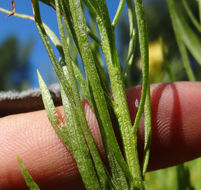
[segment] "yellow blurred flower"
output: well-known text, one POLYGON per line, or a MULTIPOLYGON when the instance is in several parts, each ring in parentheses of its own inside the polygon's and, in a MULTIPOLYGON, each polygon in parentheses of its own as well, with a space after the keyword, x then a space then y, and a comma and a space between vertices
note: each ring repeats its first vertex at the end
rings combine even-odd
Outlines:
MULTIPOLYGON (((162 70, 163 58, 161 46, 160 40, 159 40, 149 43, 149 65, 150 81, 153 82, 160 82, 160 81, 162 78, 162 70)), ((141 61, 140 62, 139 60, 138 65, 141 69, 141 61)))
POLYGON ((154 72, 154 70, 161 70, 163 59, 161 46, 160 41, 156 41, 149 44, 149 65, 150 73, 154 72))

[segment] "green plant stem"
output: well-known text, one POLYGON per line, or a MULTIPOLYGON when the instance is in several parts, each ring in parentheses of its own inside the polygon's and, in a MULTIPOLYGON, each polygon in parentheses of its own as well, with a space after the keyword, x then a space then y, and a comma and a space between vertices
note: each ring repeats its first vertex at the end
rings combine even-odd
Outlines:
MULTIPOLYGON (((34 21, 34 18, 31 16, 17 13, 16 13, 12 16, 20 17, 18 18, 26 19, 34 21)), ((11 11, 9 11, 5 9, 1 8, 0 7, 0 11, 4 13, 9 14, 13 12, 11 11)))

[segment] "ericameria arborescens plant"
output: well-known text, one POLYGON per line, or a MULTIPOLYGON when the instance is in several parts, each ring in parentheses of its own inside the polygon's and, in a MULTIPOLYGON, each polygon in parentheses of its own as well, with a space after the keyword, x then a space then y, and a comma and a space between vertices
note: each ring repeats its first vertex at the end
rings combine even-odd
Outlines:
MULTIPOLYGON (((145 175, 147 168, 149 159, 151 138, 151 116, 150 99, 148 45, 147 29, 142 0, 119 0, 119 4, 113 20, 110 18, 107 5, 105 0, 40 0, 45 4, 52 7, 56 11, 59 33, 59 37, 45 24, 41 18, 40 13, 39 0, 32 0, 31 2, 33 9, 33 17, 16 13, 14 0, 11 0, 12 4, 12 12, 0 8, 0 10, 9 14, 34 21, 60 82, 62 102, 64 108, 67 126, 58 117, 54 103, 47 87, 39 72, 37 72, 44 104, 49 119, 55 131, 72 154, 76 162, 84 184, 86 189, 107 189, 130 190, 137 189, 141 190, 145 189, 145 175), (141 99, 134 123, 132 125, 126 100, 125 91, 125 83, 128 82, 135 52, 137 37, 138 37, 142 66, 142 86, 141 99), (130 38, 126 60, 120 64, 115 37, 115 29, 125 4, 127 9, 130 28, 130 38), (85 116, 81 101, 87 99, 96 114, 106 154, 109 167, 105 166, 100 156, 89 129, 85 116), (144 141, 144 156, 142 167, 140 167, 137 148, 137 130, 143 111, 144 115, 145 138, 144 141), (119 132, 123 146, 123 156, 113 130, 113 126, 119 132), (58 60, 51 46, 50 40, 57 49, 60 55, 58 60), (113 99, 108 95, 111 91, 113 95, 113 99), (80 67, 84 67, 84 75, 81 70, 80 67), (79 62, 78 54, 82 58, 79 62), (108 73, 104 70, 106 65, 108 73), (111 117, 114 122, 112 126, 111 117), (107 79, 109 75, 109 83, 107 79)), ((179 51, 189 80, 194 81, 195 77, 194 73, 190 65, 189 53, 201 65, 201 42, 198 34, 201 34, 201 26, 197 19, 193 14, 188 4, 185 0, 167 0, 168 7, 179 51), (189 20, 189 23, 178 5, 179 1, 189 20), (194 30, 190 27, 194 25, 194 30)), ((39 186, 35 183, 18 156, 19 164, 27 185, 31 189, 39 189, 39 186)), ((176 78, 173 73, 168 63, 162 38, 161 41, 162 46, 161 57, 163 60, 165 70, 173 82, 176 78)), ((201 19, 201 0, 195 2, 198 4, 200 21, 201 19)), ((181 166, 177 171, 184 173, 185 168, 181 166)), ((189 180, 186 186, 191 187, 189 180)), ((181 180, 178 179, 178 184, 182 184, 181 180)), ((180 188, 185 186, 179 185, 180 188)))
MULTIPOLYGON (((56 12, 59 31, 60 39, 43 23, 40 14, 39 0, 32 0, 33 13, 33 17, 28 17, 16 14, 13 0, 13 14, 17 16, 24 17, 34 20, 46 49, 60 82, 62 100, 66 118, 67 126, 62 123, 57 115, 56 109, 48 89, 38 71, 38 77, 44 104, 49 119, 55 131, 65 144, 72 154, 76 162, 86 189, 116 189, 120 190, 141 189, 145 189, 144 176, 147 169, 150 151, 151 127, 151 120, 148 55, 148 44, 147 29, 144 15, 143 4, 141 0, 120 0, 119 5, 113 20, 110 19, 106 2, 98 0, 41 0, 46 4, 52 6, 56 12), (141 56, 143 65, 142 70, 143 79, 141 100, 134 124, 132 125, 125 94, 124 83, 131 67, 135 51, 137 31, 138 27, 138 32, 141 56), (124 64, 123 73, 119 61, 115 39, 115 28, 120 16, 125 3, 127 3, 127 8, 130 26, 130 39, 127 59, 124 64), (91 134, 86 120, 81 101, 83 99, 87 99, 96 114, 101 134, 109 165, 109 171, 105 166, 100 156, 91 134), (144 161, 141 169, 140 167, 137 149, 137 129, 143 110, 145 118, 145 134, 144 161), (123 143, 124 157, 121 152, 114 133, 111 118, 116 118, 115 126, 119 131, 123 143), (100 50, 101 50, 106 61, 110 84, 108 85, 106 72, 103 67, 100 50), (61 55, 58 61, 50 44, 50 39, 58 50, 61 55), (85 71, 85 78, 80 69, 82 63, 85 71), (109 96, 110 85, 113 95, 113 101, 109 96), (89 12, 91 18, 85 18, 85 11, 89 12), (78 62, 77 57, 79 53, 83 63, 78 62)), ((31 179, 19 158, 19 162, 25 179, 31 179)))

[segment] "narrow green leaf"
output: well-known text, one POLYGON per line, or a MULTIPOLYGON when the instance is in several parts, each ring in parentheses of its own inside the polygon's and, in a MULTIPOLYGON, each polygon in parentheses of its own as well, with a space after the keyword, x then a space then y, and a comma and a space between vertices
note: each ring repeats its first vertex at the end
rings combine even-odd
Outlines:
POLYGON ((183 5, 187 13, 187 14, 189 17, 191 21, 198 31, 201 33, 201 25, 200 24, 195 17, 192 12, 190 8, 189 7, 188 2, 187 4, 186 0, 182 0, 183 5))
POLYGON ((40 12, 39 4, 38 0, 32 0, 33 13, 34 15, 36 26, 38 30, 45 47, 49 57, 52 63, 58 77, 61 82, 61 83, 65 84, 66 82, 64 77, 63 76, 62 70, 57 60, 49 41, 48 36, 44 28, 44 26, 41 19, 40 12))
POLYGON ((80 89, 81 96, 81 100, 88 100, 88 101, 92 107, 92 102, 90 94, 89 89, 87 82, 81 72, 79 68, 76 64, 77 63, 73 63, 73 67, 76 79, 78 81, 80 89))
POLYGON ((74 42, 76 45, 78 51, 80 54, 80 49, 78 45, 78 40, 75 32, 74 25, 72 21, 72 15, 70 11, 68 10, 70 9, 69 6, 69 2, 67 1, 61 1, 61 5, 63 12, 64 23, 66 26, 67 30, 67 32, 68 30, 71 35, 74 41, 74 42))
MULTIPOLYGON (((95 165, 99 179, 103 187, 106 186, 107 188, 108 181, 107 183, 108 179, 107 175, 105 172, 105 168, 104 170, 103 164, 101 160, 97 150, 90 133, 88 128, 87 127, 86 119, 82 116, 84 116, 83 111, 81 107, 81 103, 77 103, 80 101, 78 97, 78 90, 76 95, 74 92, 74 99, 76 97, 75 103, 79 106, 76 106, 76 109, 80 108, 82 110, 77 112, 78 113, 79 113, 77 118, 80 118, 79 125, 81 124, 82 129, 86 138, 92 157, 94 160, 95 165)), ((62 40, 65 48, 68 45, 66 44, 65 44, 63 32, 61 30, 61 22, 60 25, 60 33, 63 35, 62 40)), ((67 69, 64 73, 67 79, 71 75, 69 72, 70 67, 69 69, 67 69)), ((76 162, 81 163, 78 156, 76 157, 75 155, 76 162)), ((69 53, 64 49, 66 53, 65 52, 65 56, 69 56, 69 53)), ((91 182, 98 184, 100 183, 95 182, 95 180, 91 180, 91 182)), ((69 61, 65 64, 67 65, 71 62, 69 61)), ((65 57, 68 58, 65 60, 69 60, 69 58, 65 57)), ((83 178, 87 179, 86 176, 83 178)), ((83 172, 81 173, 84 175, 85 175, 83 172)), ((86 182, 85 184, 88 186, 86 182)), ((63 6, 61 7, 64 7, 64 3, 63 6)), ((61 1, 60 1, 61 3, 63 2, 61 1)), ((59 9, 56 10, 59 11, 59 9)), ((59 19, 58 22, 60 22, 59 19)), ((70 80, 71 82, 73 81, 71 80, 70 80)), ((76 114, 76 112, 73 113, 76 114)), ((77 149, 76 147, 75 151, 77 149)), ((73 90, 74 91, 75 93, 75 90, 73 90)), ((83 167, 82 165, 81 167, 83 167)))
POLYGON ((59 130, 58 132, 59 129, 58 126, 61 122, 58 118, 56 107, 55 108, 54 103, 53 101, 50 93, 47 87, 38 70, 37 71, 38 79, 41 92, 43 101, 47 114, 48 118, 50 121, 54 129, 58 134, 59 130))
POLYGON ((39 0, 42 2, 54 8, 55 8, 54 0, 39 0))
MULTIPOLYGON (((69 141, 70 134, 73 134, 68 132, 67 128, 62 129, 64 130, 60 130, 59 125, 61 123, 58 119, 56 109, 51 98, 51 96, 48 89, 38 71, 38 77, 44 104, 47 112, 48 117, 53 127, 57 133, 67 146, 72 152, 75 157, 77 163, 84 182, 86 183, 88 187, 92 187, 92 189, 99 189, 98 184, 95 179, 96 179, 96 174, 94 170, 93 169, 93 165, 91 161, 90 156, 88 152, 88 148, 87 148, 81 131, 77 131, 79 128, 75 131, 73 137, 75 138, 70 138, 71 141, 69 141), (77 145, 75 149, 73 149, 73 145, 77 145)), ((68 119, 69 125, 71 125, 70 119, 69 121, 68 119)), ((71 112, 68 113, 72 116, 71 112)))
MULTIPOLYGON (((186 33, 184 34, 180 34, 183 33, 181 30, 184 30, 182 21, 179 17, 178 13, 179 11, 176 7, 176 5, 174 1, 170 0, 168 0, 168 6, 171 18, 172 23, 176 38, 180 53, 181 53, 182 60, 188 77, 190 81, 195 81, 195 77, 191 67, 190 64, 189 57, 188 59, 188 54, 186 49, 185 44, 184 35, 191 35, 186 33)), ((184 23, 187 27, 188 29, 187 23, 184 23)), ((181 15, 180 15, 181 18, 183 16, 181 15)), ((187 37, 187 36, 185 37, 186 39, 187 37)), ((190 40, 188 39, 187 39, 188 41, 190 40)))
MULTIPOLYGON (((77 115, 76 117, 73 116, 74 119, 70 122, 75 121, 76 126, 81 126, 82 128, 83 133, 87 142, 88 147, 90 151, 91 155, 93 159, 94 165, 96 169, 96 172, 99 178, 99 180, 103 189, 106 188, 106 190, 109 186, 111 188, 114 186, 106 170, 98 152, 95 144, 92 137, 87 124, 86 121, 86 120, 81 122, 77 122, 75 119, 80 117, 78 116, 80 116, 82 112, 77 112, 77 114, 76 113, 76 109, 74 109, 74 111, 68 110, 73 108, 69 108, 69 102, 66 95, 62 92, 63 105, 64 105, 65 110, 66 118, 68 118, 67 113, 68 115, 68 111, 72 111, 72 115, 77 115)), ((64 65, 63 70, 64 68, 64 72, 65 76, 67 74, 67 70, 64 65)), ((72 130, 70 130, 71 132, 72 134, 72 130)), ((83 175, 85 175, 84 172, 83 175)), ((77 149, 76 147, 75 150, 77 149)), ((73 142, 72 144, 74 144, 73 142)))
POLYGON ((165 50, 165 47, 162 37, 160 39, 161 49, 163 57, 163 64, 164 68, 168 74, 171 81, 172 82, 173 82, 177 79, 176 78, 173 73, 170 67, 170 63, 168 61, 165 50))
MULTIPOLYGON (((88 128, 87 127, 86 119, 84 115, 83 109, 81 104, 78 91, 74 74, 71 60, 68 48, 68 44, 66 42, 64 30, 61 18, 61 7, 65 7, 63 1, 55 0, 56 10, 59 29, 64 51, 65 59, 66 70, 63 70, 64 74, 64 75, 71 84, 73 98, 72 100, 74 101, 69 100, 71 103, 71 109, 73 110, 74 124, 74 136, 75 140, 72 147, 76 146, 76 147, 73 152, 74 157, 76 161, 83 180, 87 189, 95 189, 100 188, 100 185, 95 172, 93 164, 91 160, 91 159, 88 148, 86 145, 84 147, 85 140, 83 136, 84 135, 88 144, 89 147, 92 148, 93 152, 91 152, 93 159, 97 160, 101 157, 96 153, 98 153, 88 128), (83 127, 85 127, 85 130, 83 130, 83 127), (96 157, 93 156, 95 155, 96 157)), ((68 94, 69 93, 65 91, 65 93, 67 93, 68 94)), ((63 69, 65 68, 64 66, 63 69)))
POLYGON ((24 165, 19 156, 17 156, 18 164, 19 162, 20 169, 25 181, 27 186, 28 186, 30 190, 40 190, 39 186, 37 185, 27 170, 24 165))
MULTIPOLYGON (((92 43, 92 50, 94 57, 97 71, 100 78, 101 83, 104 90, 108 95, 109 91, 109 82, 107 78, 107 73, 106 73, 104 68, 104 64, 101 57, 100 52, 100 47, 97 43, 93 42, 92 43)), ((97 26, 96 21, 93 15, 90 14, 90 24, 91 28, 90 26, 92 32, 95 33, 99 33, 97 26)), ((101 43, 101 47, 102 49, 102 45, 101 43)))
POLYGON ((93 1, 89 0, 83 0, 83 1, 87 7, 88 7, 91 14, 93 14, 93 16, 96 16, 97 14, 97 8, 96 10, 97 7, 94 3, 93 1))
POLYGON ((88 34, 100 47, 102 45, 101 42, 97 36, 89 29, 88 30, 88 34))
POLYGON ((61 43, 56 35, 47 25, 43 23, 44 28, 47 34, 52 42, 58 50, 60 53, 61 54, 63 54, 62 44, 61 43))
POLYGON ((80 173, 86 188, 87 189, 100 189, 100 186, 99 181, 96 175, 95 169, 92 162, 87 145, 86 146, 85 140, 83 136, 82 131, 80 127, 77 119, 77 115, 74 111, 62 87, 61 88, 62 101, 63 103, 64 109, 67 123, 68 123, 69 132, 71 136, 69 136, 72 142, 71 143, 71 147, 73 156, 76 161, 80 173))
POLYGON ((182 40, 185 45, 194 57, 199 64, 201 65, 201 53, 200 55, 201 49, 201 41, 200 39, 191 28, 186 21, 182 14, 180 9, 179 8, 176 4, 177 3, 170 1, 172 0, 168 0, 169 4, 169 9, 172 13, 173 16, 174 14, 174 18, 172 18, 173 23, 175 23, 175 29, 176 27, 182 40))
MULTIPOLYGON (((51 46, 49 41, 48 36, 44 28, 44 26, 41 19, 40 12, 39 4, 38 0, 32 0, 33 12, 37 29, 38 29, 40 35, 45 47, 49 57, 53 65, 55 71, 64 89, 66 94, 68 94, 68 98, 73 102, 73 93, 71 86, 72 86, 76 89, 77 87, 74 85, 69 85, 71 84, 68 77, 64 76, 64 74, 62 68, 62 67, 58 62, 51 46)), ((75 80, 72 80, 72 82, 76 83, 75 80)), ((70 79, 73 79, 73 78, 71 74, 71 78, 70 79)))
MULTIPOLYGON (((90 12, 89 11, 90 18, 88 22, 90 23, 88 24, 90 27, 91 32, 95 34, 99 34, 99 32, 96 25, 98 25, 96 23, 95 16, 90 12)), ((93 49, 96 49, 97 51, 97 53, 101 52, 99 51, 99 47, 97 43, 93 43, 95 42, 93 40, 92 45, 93 49)))
POLYGON ((144 122, 145 129, 145 133, 144 150, 144 154, 143 171, 143 177, 145 177, 145 174, 147 170, 149 161, 150 154, 151 138, 151 109, 150 90, 150 86, 148 85, 146 97, 144 112, 145 117, 144 122))
POLYGON ((100 78, 101 85, 104 91, 104 93, 108 95, 110 91, 109 90, 109 82, 107 78, 107 74, 104 69, 102 64, 100 62, 98 56, 100 55, 98 55, 94 52, 95 50, 93 52, 93 53, 95 61, 96 68, 99 76, 100 78))
MULTIPOLYGON (((96 168, 97 174, 99 178, 101 185, 103 188, 107 188, 109 184, 111 184, 108 179, 108 175, 105 169, 97 149, 87 125, 86 119, 83 110, 82 105, 79 98, 78 90, 73 87, 76 85, 72 85, 72 88, 74 88, 74 90, 72 90, 73 95, 75 104, 76 106, 74 110, 77 112, 77 117, 79 120, 79 126, 81 126, 82 131, 86 140, 88 146, 96 168)), ((65 49, 67 45, 65 43, 64 36, 61 25, 60 19, 59 18, 58 20, 61 37, 64 49, 66 66, 68 66, 67 70, 64 73, 65 77, 67 78, 71 76, 71 72, 68 71, 71 69, 69 65, 67 64, 70 64, 70 61, 66 61, 69 60, 71 60, 70 59, 65 56, 70 56, 69 55, 69 51, 68 53, 65 49)), ((62 7, 64 8, 67 2, 63 1, 58 1, 60 2, 62 7)), ((57 11, 57 15, 59 13, 58 4, 56 4, 57 11)), ((68 10, 69 6, 70 5, 66 5, 66 9, 64 10, 68 10)), ((91 180, 94 184, 96 183, 95 180, 91 180)), ((79 157, 75 160, 79 162, 79 157)), ((58 18, 61 16, 59 15, 58 15, 58 18)), ((75 32, 77 31, 75 30, 74 30, 75 32)), ((87 30, 84 31, 87 32, 87 30)), ((70 80, 71 82, 73 81, 71 80, 70 80)), ((79 39, 78 42, 79 44, 79 39)), ((82 48, 77 48, 80 49, 82 48)))
POLYGON ((65 132, 67 133, 62 133, 61 129, 65 126, 64 125, 63 122, 59 119, 56 108, 55 106, 48 88, 47 87, 39 72, 40 71, 37 71, 39 83, 40 88, 44 105, 45 107, 48 118, 53 128, 57 134, 63 141, 69 150, 71 150, 71 142, 68 137, 67 139, 66 136, 70 136, 69 135, 66 130, 65 132))
POLYGON ((127 56, 126 61, 123 68, 124 80, 126 84, 127 86, 129 82, 128 80, 131 78, 129 75, 131 73, 130 71, 133 63, 135 51, 137 37, 135 16, 135 11, 134 7, 133 2, 132 0, 126 0, 127 4, 128 13, 129 21, 129 34, 130 38, 129 43, 128 52, 127 56))
POLYGON ((201 0, 198 0, 198 5, 199 13, 200 25, 201 23, 201 0))
POLYGON ((145 17, 144 12, 143 5, 141 0, 135 0, 135 7, 137 23, 139 34, 140 52, 143 65, 143 78, 142 91, 140 104, 136 116, 134 124, 134 133, 138 132, 137 131, 137 127, 138 127, 141 116, 144 109, 145 100, 146 98, 149 75, 149 69, 148 50, 148 41, 147 26, 145 21, 145 17))
POLYGON ((75 118, 73 114, 72 106, 71 106, 69 101, 66 95, 62 86, 63 85, 60 85, 61 95, 62 100, 62 104, 64 108, 65 116, 65 118, 67 125, 68 126, 62 127, 62 133, 65 139, 67 138, 71 143, 69 144, 71 144, 70 151, 72 155, 73 153, 73 145, 74 145, 73 143, 75 139, 74 138, 73 130, 74 126, 76 123, 75 118))
POLYGON ((116 25, 122 12, 124 6, 125 0, 120 0, 119 3, 116 13, 112 22, 112 26, 114 29, 116 25))
MULTIPOLYGON (((123 163, 119 163, 119 158, 116 157, 113 151, 107 151, 107 156, 110 158, 108 158, 110 161, 110 169, 112 174, 113 180, 115 184, 118 188, 116 189, 125 189, 123 190, 129 189, 129 185, 127 180, 131 178, 127 167, 122 168, 123 163)), ((92 99, 94 106, 94 110, 96 114, 97 119, 99 124, 100 131, 102 136, 103 143, 106 150, 110 149, 106 146, 108 145, 107 141, 108 139, 106 135, 105 136, 104 128, 102 125, 100 116, 99 116, 95 101, 93 95, 92 91, 91 93, 92 99)), ((107 103, 109 108, 110 113, 114 114, 114 111, 112 103, 110 97, 109 98, 106 94, 107 103)), ((111 117, 113 117, 114 118, 112 114, 111 117)), ((116 121, 114 120, 113 120, 114 122, 116 121)))
MULTIPOLYGON (((134 131, 135 139, 137 139, 137 130, 141 117, 143 110, 144 110, 144 106, 146 106, 145 118, 150 119, 150 114, 148 106, 150 106, 150 98, 148 97, 146 98, 147 93, 148 95, 150 94, 149 85, 149 70, 148 41, 148 36, 147 27, 145 19, 143 4, 141 0, 134 0, 135 4, 135 9, 137 22, 139 38, 140 48, 140 52, 143 65, 143 80, 141 98, 139 107, 136 116, 133 127, 134 131), (147 98, 147 103, 146 101, 147 98)), ((140 172, 138 171, 137 175, 137 179, 142 182, 142 183, 138 184, 144 188, 145 188, 143 183, 141 177, 142 177, 140 172)), ((147 122, 148 126, 145 128, 146 132, 145 133, 149 134, 150 133, 150 129, 149 122, 147 122)), ((146 142, 144 143, 149 142, 149 140, 150 136, 148 135, 145 138, 146 142)), ((139 163, 140 162, 136 163, 136 167, 139 167, 139 163)), ((148 163, 144 162, 146 163, 144 167, 146 171, 146 166, 148 163)))

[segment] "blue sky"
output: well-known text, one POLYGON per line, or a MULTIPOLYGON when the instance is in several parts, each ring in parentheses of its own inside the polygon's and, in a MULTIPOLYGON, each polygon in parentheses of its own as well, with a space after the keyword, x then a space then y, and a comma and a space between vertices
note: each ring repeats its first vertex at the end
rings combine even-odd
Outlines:
MULTIPOLYGON (((45 77, 48 72, 54 72, 50 62, 49 58, 43 45, 39 35, 36 29, 34 22, 27 20, 21 19, 16 17, 12 17, 6 18, 6 14, 0 12, 0 21, 1 25, 0 32, 0 44, 8 37, 14 35, 18 37, 20 44, 25 44, 28 40, 33 39, 34 41, 34 47, 30 57, 31 67, 31 71, 30 75, 31 81, 31 87, 38 87, 36 72, 36 68, 44 72, 40 73, 45 77)), ((58 34, 56 19, 55 13, 53 9, 41 3, 41 10, 42 16, 46 24, 57 34, 58 34)), ((25 14, 32 15, 31 0, 15 0, 16 10, 17 13, 21 13, 25 14)), ((112 19, 114 15, 119 1, 120 0, 105 0, 108 4, 109 10, 112 19)), ((11 10, 11 0, 1 0, 0 7, 11 10)), ((53 81, 46 81, 50 83, 53 81)))

